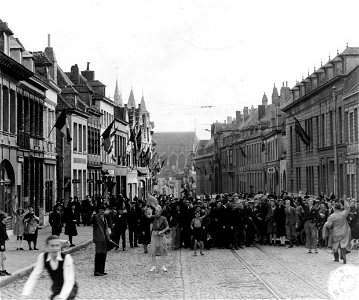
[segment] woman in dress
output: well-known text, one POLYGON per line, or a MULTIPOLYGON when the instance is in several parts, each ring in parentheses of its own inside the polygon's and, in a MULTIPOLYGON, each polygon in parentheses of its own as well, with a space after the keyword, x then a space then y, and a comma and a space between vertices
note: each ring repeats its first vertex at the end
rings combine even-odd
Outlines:
POLYGON ((266 217, 267 225, 267 232, 269 235, 269 245, 277 246, 276 245, 276 239, 277 229, 277 225, 275 222, 274 215, 277 208, 276 209, 276 204, 275 204, 273 199, 272 201, 271 199, 270 204, 268 207, 268 212, 266 217))
MULTIPOLYGON (((162 211, 161 206, 157 205, 155 209, 155 215, 147 215, 152 221, 151 245, 151 253, 153 266, 151 267, 150 272, 156 271, 156 255, 161 256, 167 256, 167 245, 165 239, 165 233, 169 230, 169 226, 166 218, 161 215, 162 211)), ((162 271, 168 272, 163 260, 162 265, 162 271)))
POLYGON ((29 212, 24 216, 24 240, 28 241, 29 250, 38 250, 40 249, 36 248, 37 242, 38 230, 39 222, 39 218, 35 215, 34 210, 35 209, 31 206, 28 207, 29 212), (33 249, 31 246, 31 242, 33 242, 33 249))
POLYGON ((73 236, 77 236, 78 235, 76 226, 77 222, 77 217, 78 215, 76 209, 76 204, 73 202, 70 207, 71 208, 67 211, 67 215, 65 219, 66 221, 65 231, 65 235, 69 235, 70 247, 74 247, 75 246, 73 243, 73 236))
POLYGON ((16 210, 14 209, 16 208, 12 207, 12 211, 15 218, 15 221, 13 233, 17 238, 17 246, 16 250, 25 250, 22 248, 22 244, 24 233, 24 221, 25 213, 24 209, 20 208, 16 210))

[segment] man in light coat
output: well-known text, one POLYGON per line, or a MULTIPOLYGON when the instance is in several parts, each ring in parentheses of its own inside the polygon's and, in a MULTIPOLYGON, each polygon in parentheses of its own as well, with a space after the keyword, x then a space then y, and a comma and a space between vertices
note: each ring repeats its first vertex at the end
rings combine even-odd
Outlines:
POLYGON ((334 206, 334 213, 329 216, 327 221, 323 227, 323 237, 324 239, 329 235, 328 247, 331 244, 332 251, 334 255, 334 261, 339 261, 339 250, 340 250, 344 265, 347 261, 346 256, 347 252, 351 247, 351 232, 350 227, 347 221, 347 217, 349 213, 350 209, 349 203, 344 199, 344 211, 340 203, 336 203, 334 206))

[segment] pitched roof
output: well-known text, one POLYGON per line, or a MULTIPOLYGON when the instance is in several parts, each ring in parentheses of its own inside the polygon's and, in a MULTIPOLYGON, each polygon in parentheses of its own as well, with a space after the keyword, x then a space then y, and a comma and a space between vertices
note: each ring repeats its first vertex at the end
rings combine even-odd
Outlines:
POLYGON ((10 36, 10 49, 21 49, 23 52, 25 49, 24 47, 18 38, 14 38, 13 36, 10 36))
POLYGON ((58 74, 58 83, 60 83, 61 79, 65 84, 65 86, 69 85, 73 85, 72 81, 70 79, 66 73, 62 70, 60 66, 57 66, 58 74))
POLYGON ((41 51, 36 51, 38 52, 31 52, 31 53, 33 56, 36 64, 41 65, 52 65, 52 63, 45 53, 41 51))
POLYGON ((339 56, 350 55, 359 55, 359 47, 347 47, 344 51, 339 54, 339 56))
POLYGON ((0 18, 0 32, 4 32, 10 35, 13 35, 13 33, 7 25, 7 23, 2 21, 0 18))

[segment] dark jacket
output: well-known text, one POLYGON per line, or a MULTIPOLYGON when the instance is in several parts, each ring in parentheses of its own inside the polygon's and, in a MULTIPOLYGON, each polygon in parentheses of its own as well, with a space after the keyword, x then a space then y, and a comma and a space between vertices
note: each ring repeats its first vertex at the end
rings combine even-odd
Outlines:
POLYGON ((6 225, 1 222, 0 223, 0 245, 5 246, 5 245, 6 240, 8 240, 8 236, 6 230, 6 225))
POLYGON ((309 205, 304 204, 301 198, 298 198, 298 201, 301 207, 303 208, 304 212, 303 222, 310 221, 315 224, 319 221, 320 216, 317 208, 313 207, 315 206, 313 205, 310 210, 309 205))

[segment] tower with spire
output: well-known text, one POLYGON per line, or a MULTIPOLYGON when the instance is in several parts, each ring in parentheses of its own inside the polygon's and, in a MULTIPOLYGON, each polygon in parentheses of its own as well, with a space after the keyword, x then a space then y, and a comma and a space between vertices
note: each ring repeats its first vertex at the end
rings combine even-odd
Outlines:
POLYGON ((265 93, 264 94, 262 98, 262 105, 265 105, 267 108, 268 104, 268 99, 265 93))
POLYGON ((280 103, 280 99, 277 88, 276 87, 274 83, 274 85, 272 95, 272 104, 274 105, 278 105, 278 107, 280 103))
POLYGON ((116 104, 116 105, 121 107, 123 106, 122 95, 119 89, 118 83, 118 79, 116 79, 116 85, 114 95, 114 100, 116 104))
POLYGON ((134 95, 132 87, 131 86, 131 91, 129 97, 127 107, 128 105, 128 109, 136 108, 135 98, 134 95))
POLYGON ((142 91, 141 103, 140 101, 140 103, 141 111, 143 112, 147 112, 145 101, 144 96, 142 91))

